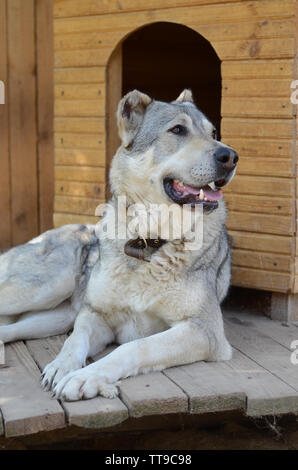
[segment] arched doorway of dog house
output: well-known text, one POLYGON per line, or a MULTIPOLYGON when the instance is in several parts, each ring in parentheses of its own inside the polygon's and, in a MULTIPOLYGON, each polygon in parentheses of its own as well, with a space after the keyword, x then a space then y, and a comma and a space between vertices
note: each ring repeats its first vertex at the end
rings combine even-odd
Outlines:
POLYGON ((115 119, 115 113, 119 99, 127 92, 136 88, 158 100, 171 101, 175 99, 184 88, 190 88, 193 92, 195 102, 217 128, 218 135, 220 135, 221 103, 221 62, 211 44, 202 36, 193 30, 181 24, 166 22, 157 22, 143 27, 131 33, 114 51, 109 61, 107 71, 107 172, 111 160, 119 144, 118 134, 115 119))

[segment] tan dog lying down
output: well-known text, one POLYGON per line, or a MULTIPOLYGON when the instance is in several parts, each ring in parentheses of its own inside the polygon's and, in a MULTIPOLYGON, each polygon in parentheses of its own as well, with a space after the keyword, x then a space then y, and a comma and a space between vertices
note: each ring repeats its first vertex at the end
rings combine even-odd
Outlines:
POLYGON ((76 400, 101 395, 113 398, 117 393, 117 382, 122 378, 141 373, 199 361, 220 361, 231 359, 231 348, 225 337, 220 305, 228 290, 230 279, 230 254, 225 225, 226 211, 220 188, 229 183, 235 173, 238 157, 234 150, 216 140, 213 126, 194 104, 190 90, 184 90, 175 102, 169 103, 154 101, 148 96, 135 90, 127 95, 120 101, 117 114, 119 131, 122 143, 113 160, 110 176, 113 197, 101 223, 108 222, 119 196, 126 196, 125 212, 135 203, 141 203, 147 208, 153 203, 182 208, 185 203, 203 210, 203 243, 196 249, 186 249, 186 239, 183 234, 177 239, 157 239, 155 248, 153 239, 141 244, 145 234, 137 232, 138 240, 99 238, 96 226, 69 225, 48 232, 22 246, 14 248, 0 257, 0 315, 9 317, 10 324, 0 326, 0 339, 5 342, 60 334, 74 328, 56 359, 47 366, 43 373, 43 385, 65 400, 76 400), (85 367, 86 359, 101 351, 112 341, 121 345, 105 357, 85 367))

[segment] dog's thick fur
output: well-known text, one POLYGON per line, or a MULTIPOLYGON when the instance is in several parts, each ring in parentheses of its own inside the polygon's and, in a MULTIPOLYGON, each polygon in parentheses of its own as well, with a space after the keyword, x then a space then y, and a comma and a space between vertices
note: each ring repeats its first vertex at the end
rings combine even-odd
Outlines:
MULTIPOLYGON (((231 359, 231 348, 225 336, 220 305, 228 290, 230 279, 230 251, 225 227, 226 213, 224 202, 220 200, 217 208, 203 215, 203 244, 197 251, 185 250, 185 239, 170 240, 152 254, 149 263, 127 256, 124 252, 125 239, 98 239, 94 226, 71 225, 47 232, 27 244, 12 249, 0 257, 0 315, 9 321, 0 327, 0 339, 5 342, 21 339, 37 338, 64 333, 74 327, 57 358, 46 367, 43 373, 43 384, 46 389, 52 389, 57 397, 67 400, 76 400, 101 395, 113 398, 117 393, 117 382, 122 378, 141 373, 199 361, 218 361, 231 359), (114 341, 121 345, 111 353, 90 365, 83 367, 87 358, 98 353, 114 341)), ((202 187, 213 181, 223 177, 223 170, 214 157, 216 150, 228 147, 214 139, 212 125, 192 102, 191 92, 186 90, 172 103, 158 102, 135 90, 127 95, 120 101, 117 114, 119 131, 122 143, 113 160, 110 177, 113 196, 111 205, 115 204, 118 196, 125 195, 129 204, 138 203, 173 204, 164 190, 163 179, 170 175, 197 187, 202 187), (168 130, 181 124, 188 129, 187 135, 177 135, 168 130)), ((228 182, 236 171, 226 170, 225 176, 228 182)), ((110 217, 108 209, 105 219, 110 217)))

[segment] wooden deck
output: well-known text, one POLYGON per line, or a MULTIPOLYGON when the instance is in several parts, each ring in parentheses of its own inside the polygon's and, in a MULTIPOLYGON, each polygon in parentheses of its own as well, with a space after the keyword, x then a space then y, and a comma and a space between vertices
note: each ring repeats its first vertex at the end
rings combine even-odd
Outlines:
POLYGON ((227 335, 234 349, 233 360, 222 363, 196 363, 123 380, 120 386, 120 397, 112 400, 99 397, 94 399, 77 402, 62 402, 52 398, 50 393, 44 392, 40 386, 40 370, 55 357, 62 345, 65 337, 53 337, 47 339, 13 343, 6 346, 6 367, 0 369, 0 433, 3 437, 24 436, 45 431, 65 428, 74 425, 80 428, 96 429, 113 428, 130 419, 153 415, 185 414, 202 415, 206 413, 237 410, 248 416, 278 415, 298 412, 298 365, 293 365, 290 359, 292 351, 290 347, 292 341, 298 339, 298 324, 287 325, 262 317, 230 310, 225 313, 225 324, 227 335))

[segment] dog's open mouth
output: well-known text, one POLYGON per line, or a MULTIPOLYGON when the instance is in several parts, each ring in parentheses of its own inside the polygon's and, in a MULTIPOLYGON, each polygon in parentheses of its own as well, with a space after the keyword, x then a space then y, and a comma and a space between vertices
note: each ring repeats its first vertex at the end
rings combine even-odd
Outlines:
POLYGON ((217 208, 218 204, 218 201, 222 199, 222 192, 219 188, 228 183, 225 178, 212 182, 202 187, 191 186, 177 179, 166 177, 163 182, 165 191, 169 198, 179 205, 189 204, 193 207, 198 204, 202 204, 205 212, 217 208))

